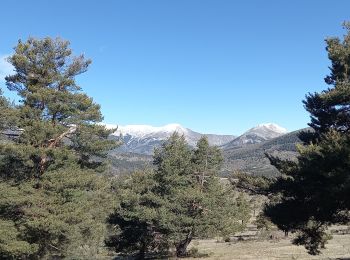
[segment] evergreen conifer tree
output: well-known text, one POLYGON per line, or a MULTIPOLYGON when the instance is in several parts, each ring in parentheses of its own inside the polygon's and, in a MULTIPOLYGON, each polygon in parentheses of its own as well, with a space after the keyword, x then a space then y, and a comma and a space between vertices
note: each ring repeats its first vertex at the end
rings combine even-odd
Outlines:
POLYGON ((237 197, 232 194, 232 189, 221 183, 218 174, 222 159, 220 151, 217 147, 209 147, 208 140, 204 137, 198 141, 197 147, 193 150, 190 149, 184 137, 174 133, 160 148, 155 151, 154 158, 155 171, 144 175, 136 174, 127 181, 124 189, 119 189, 122 193, 119 206, 111 218, 111 223, 117 226, 118 231, 116 235, 111 238, 110 242, 117 250, 129 253, 138 251, 141 258, 148 252, 155 252, 175 248, 177 256, 182 256, 186 254, 186 250, 193 237, 212 237, 218 235, 228 235, 242 229, 249 215, 250 210, 246 200, 242 197, 237 197), (136 185, 142 189, 134 190, 136 185), (135 236, 128 236, 128 234, 138 234, 135 236))
POLYGON ((15 123, 17 118, 16 115, 16 110, 14 104, 10 102, 7 98, 3 96, 3 93, 0 87, 0 112, 1 110, 0 117, 0 131, 2 131, 10 129, 15 127, 16 123, 15 123))
POLYGON ((345 224, 350 222, 350 173, 350 135, 349 131, 350 125, 350 24, 344 24, 347 32, 342 41, 338 38, 330 38, 326 39, 328 56, 331 61, 331 74, 325 78, 325 82, 331 87, 319 93, 308 94, 304 102, 306 110, 311 113, 311 121, 310 125, 315 132, 301 134, 305 146, 299 146, 298 162, 284 161, 277 158, 270 157, 270 161, 278 168, 283 175, 269 188, 276 195, 274 199, 265 209, 265 214, 280 228, 286 231, 299 232, 294 242, 299 245, 304 245, 310 254, 319 254, 321 248, 325 247, 326 241, 331 238, 326 232, 327 227, 332 224, 345 224))
POLYGON ((96 171, 103 171, 103 160, 108 150, 116 146, 116 142, 106 139, 111 132, 98 124, 102 119, 99 106, 92 99, 82 92, 75 80, 76 76, 86 71, 91 61, 85 59, 83 55, 74 57, 67 41, 48 38, 41 39, 29 38, 26 42, 19 41, 8 61, 13 65, 15 73, 5 78, 8 89, 17 93, 21 101, 15 107, 1 97, 0 106, 5 107, 0 116, 2 128, 13 126, 20 135, 10 142, 0 143, 0 258, 9 259, 28 258, 32 259, 62 257, 94 259, 101 251, 106 231, 105 220, 112 205, 109 182, 96 171))

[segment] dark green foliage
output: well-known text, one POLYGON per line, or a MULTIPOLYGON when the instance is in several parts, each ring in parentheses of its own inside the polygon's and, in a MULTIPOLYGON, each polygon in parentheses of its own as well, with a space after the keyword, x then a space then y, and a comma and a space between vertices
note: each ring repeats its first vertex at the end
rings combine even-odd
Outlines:
POLYGON ((229 179, 232 185, 237 189, 239 189, 252 195, 268 195, 269 193, 270 186, 274 181, 274 179, 263 176, 257 176, 249 175, 245 173, 238 172, 234 172, 230 177, 229 179))
POLYGON ((117 250, 127 252, 138 252, 141 257, 147 252, 157 252, 175 248, 178 256, 185 255, 187 247, 193 237, 210 237, 231 234, 242 229, 248 218, 250 210, 246 201, 242 196, 237 197, 232 194, 232 189, 223 185, 217 176, 222 159, 219 149, 215 147, 210 147, 206 138, 202 138, 198 143, 197 148, 191 151, 183 136, 179 136, 175 133, 156 151, 154 156, 155 172, 137 173, 127 180, 123 189, 119 189, 122 193, 120 197, 121 203, 111 218, 111 223, 116 225, 118 231, 116 236, 113 236, 110 242, 117 250), (138 234, 132 236, 126 234, 138 234))
POLYGON ((16 110, 14 104, 11 103, 8 99, 3 96, 3 93, 1 89, 0 90, 0 112, 1 110, 0 117, 0 132, 1 134, 3 130, 14 128, 16 125, 17 118, 16 115, 16 110))
POLYGON ((118 194, 118 199, 121 203, 110 217, 109 222, 115 225, 115 233, 107 241, 107 245, 114 247, 117 252, 128 253, 139 253, 140 258, 144 257, 145 253, 149 251, 159 253, 168 247, 167 241, 163 237, 160 231, 161 227, 151 224, 153 223, 157 224, 160 218, 157 208, 162 205, 163 199, 155 195, 152 191, 156 186, 152 170, 147 172, 137 172, 128 177, 123 180, 118 179, 115 189, 118 194))
POLYGON ((270 157, 271 163, 275 165, 283 175, 269 188, 276 195, 271 202, 265 209, 265 213, 281 230, 299 232, 294 242, 299 245, 304 245, 310 254, 320 254, 320 248, 324 248, 326 241, 331 238, 326 234, 326 228, 332 224, 345 224, 350 222, 350 174, 350 136, 349 132, 350 120, 349 114, 350 98, 350 69, 350 27, 346 25, 348 33, 341 42, 338 38, 331 38, 326 40, 329 57, 332 63, 330 76, 326 77, 326 81, 331 87, 321 93, 309 94, 304 102, 306 108, 311 114, 311 126, 316 132, 302 135, 305 146, 299 146, 299 152, 298 161, 285 161, 270 157))
MULTIPOLYGON (((298 163, 295 163, 293 167, 280 164, 281 171, 287 175, 279 179, 269 188, 278 195, 265 210, 266 213, 277 226, 283 230, 300 231, 302 237, 319 232, 319 237, 323 237, 325 229, 324 227, 333 223, 346 223, 349 219, 347 212, 350 206, 349 201, 350 189, 349 164, 350 152, 349 148, 350 142, 349 136, 335 131, 322 135, 322 139, 315 145, 311 145, 300 148, 300 154, 298 163), (309 226, 311 220, 316 227, 311 232, 309 226)), ((315 239, 314 242, 322 244, 320 240, 315 239)), ((309 251, 314 254, 320 251, 309 251)))
POLYGON ((310 126, 319 134, 324 133, 332 129, 342 132, 348 132, 350 119, 349 111, 350 89, 349 83, 350 79, 350 29, 350 23, 344 23, 344 27, 347 31, 347 35, 345 35, 343 41, 336 37, 326 39, 328 56, 331 62, 330 75, 325 78, 325 82, 332 87, 320 93, 315 93, 307 95, 304 102, 306 110, 311 114, 311 121, 310 126))
POLYGON ((262 213, 261 213, 257 215, 255 223, 257 227, 257 229, 261 230, 265 230, 268 231, 272 230, 273 226, 273 224, 268 217, 267 217, 262 213))
MULTIPOLYGON (((84 56, 73 57, 69 48, 69 42, 58 39, 53 40, 49 38, 41 40, 31 38, 24 43, 20 41, 15 48, 15 53, 9 58, 9 62, 14 66, 16 74, 6 77, 6 83, 9 89, 16 92, 22 99, 17 109, 19 118, 17 127, 24 130, 16 144, 16 151, 24 150, 32 169, 22 178, 27 178, 36 174, 41 174, 50 167, 56 167, 60 165, 59 158, 64 159, 66 155, 56 154, 55 148, 62 148, 73 151, 75 156, 79 158, 79 163, 84 167, 95 168, 101 165, 101 161, 97 161, 95 157, 105 156, 107 150, 114 147, 115 142, 105 139, 111 132, 96 124, 102 120, 102 116, 100 112, 100 106, 94 103, 92 99, 80 91, 82 89, 75 83, 75 76, 85 72, 91 61, 85 60, 84 56)), ((8 163, 18 155, 7 147, 8 158, 8 163)))
POLYGON ((303 228, 301 233, 300 231, 297 237, 293 242, 297 245, 303 245, 307 249, 309 253, 313 255, 317 255, 321 253, 320 249, 324 249, 325 247, 326 242, 332 238, 329 234, 325 233, 325 226, 318 222, 314 222, 313 220, 310 220, 303 228))
POLYGON ((0 106, 6 108, 0 116, 3 129, 14 128, 18 133, 18 138, 0 144, 0 233, 5 235, 0 235, 0 258, 8 259, 29 258, 36 259, 43 258, 66 257, 84 259, 94 258, 102 251, 104 238, 107 232, 105 222, 112 206, 110 183, 95 171, 103 171, 103 160, 108 150, 116 146, 116 142, 106 139, 111 132, 98 124, 102 119, 99 105, 95 104, 92 99, 83 93, 75 81, 75 76, 85 72, 90 62, 82 56, 72 57, 69 42, 59 39, 37 39, 31 38, 24 42, 19 41, 8 61, 15 67, 15 74, 6 77, 6 83, 9 89, 16 92, 21 99, 20 105, 14 106, 4 99, 0 98, 0 106))
POLYGON ((0 185, 0 221, 4 226, 1 232, 6 231, 9 236, 3 237, 0 242, 0 252, 8 258, 17 259, 18 255, 34 258, 60 256, 74 256, 88 259, 97 255, 101 250, 106 232, 105 219, 112 206, 112 202, 108 182, 101 177, 91 172, 78 169, 46 172, 38 186, 38 182, 34 181, 18 184, 3 181, 0 185), (10 231, 6 226, 11 227, 10 231))

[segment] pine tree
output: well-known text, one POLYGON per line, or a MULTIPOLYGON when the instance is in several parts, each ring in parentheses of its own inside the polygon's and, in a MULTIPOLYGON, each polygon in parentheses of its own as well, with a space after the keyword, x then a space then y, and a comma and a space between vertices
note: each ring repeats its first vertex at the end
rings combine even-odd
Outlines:
POLYGON ((143 172, 136 172, 124 179, 119 179, 115 184, 115 190, 117 194, 117 201, 120 203, 113 214, 110 216, 109 221, 114 227, 114 232, 110 236, 106 242, 107 245, 114 248, 116 252, 130 254, 135 254, 140 259, 144 259, 147 253, 151 252, 159 255, 168 250, 169 246, 168 242, 165 236, 165 232, 159 224, 160 216, 160 209, 165 202, 161 197, 156 195, 153 191, 156 187, 156 183, 154 179, 154 171, 145 171, 143 172))
POLYGON ((241 197, 235 197, 232 193, 232 189, 223 185, 217 175, 222 159, 219 149, 215 147, 210 147, 206 138, 201 139, 194 150, 190 149, 184 137, 174 133, 160 148, 155 151, 154 158, 155 172, 143 175, 137 174, 127 181, 126 189, 120 189, 125 194, 120 199, 121 203, 110 220, 119 229, 118 234, 112 237, 111 243, 118 251, 133 252, 139 251, 139 256, 143 257, 146 252, 157 252, 175 247, 177 256, 185 256, 187 247, 194 237, 212 237, 218 235, 226 235, 231 234, 243 228, 243 223, 247 220, 250 210, 246 200, 241 197), (128 237, 129 233, 138 235, 128 237), (142 188, 135 190, 134 186, 142 188))
POLYGON ((19 41, 8 61, 14 66, 15 74, 5 77, 8 89, 17 93, 21 100, 17 106, 11 106, 9 102, 0 101, 1 105, 7 108, 6 112, 1 114, 1 126, 7 128, 13 125, 20 132, 18 137, 11 141, 0 144, 0 233, 5 235, 0 235, 0 256, 5 259, 32 258, 75 257, 91 259, 100 254, 106 232, 105 220, 112 205, 109 181, 97 173, 104 169, 104 160, 108 150, 116 146, 116 142, 106 139, 111 132, 98 124, 103 119, 100 110, 100 106, 84 93, 76 82, 74 77, 86 71, 91 61, 84 58, 84 56, 74 57, 67 41, 49 38, 39 39, 29 38, 26 42, 19 41))
POLYGON ((345 224, 350 222, 350 174, 350 147, 350 136, 349 132, 350 122, 349 108, 350 100, 350 24, 344 24, 347 31, 343 41, 338 38, 330 38, 326 40, 328 56, 331 61, 331 74, 324 79, 330 87, 326 90, 319 93, 308 94, 304 103, 307 110, 311 115, 311 121, 310 126, 314 129, 314 133, 305 133, 301 135, 305 145, 299 147, 298 162, 284 161, 277 158, 270 157, 270 161, 278 168, 283 175, 269 189, 276 194, 274 199, 265 209, 265 214, 280 228, 286 231, 299 232, 293 243, 300 245, 304 245, 310 254, 320 254, 320 248, 324 248, 327 241, 331 238, 326 232, 327 227, 332 224, 345 224))
POLYGON ((330 74, 325 78, 325 82, 331 87, 319 93, 308 94, 304 103, 306 109, 311 115, 311 122, 309 125, 315 130, 318 135, 325 133, 332 129, 341 132, 348 132, 350 127, 349 103, 350 97, 350 88, 349 84, 350 78, 350 23, 344 23, 344 27, 347 31, 347 33, 342 41, 337 37, 328 38, 326 41, 327 45, 326 49, 328 53, 328 57, 331 61, 330 74))
POLYGON ((113 147, 114 143, 106 139, 109 133, 103 126, 95 124, 103 120, 99 105, 93 102, 92 98, 83 93, 75 81, 75 76, 85 72, 92 61, 85 59, 83 55, 76 57, 72 56, 68 41, 46 38, 42 40, 31 38, 24 43, 19 42, 15 49, 15 53, 9 58, 9 62, 14 66, 16 73, 5 78, 9 90, 14 91, 20 96, 22 105, 18 107, 20 120, 18 125, 23 131, 17 143, 16 150, 21 146, 25 149, 35 148, 30 160, 32 164, 32 170, 31 174, 43 174, 48 167, 55 168, 61 155, 55 154, 56 150, 66 149, 74 151, 74 156, 78 157, 81 165, 88 168, 101 166, 96 160, 91 160, 92 156, 104 157, 108 149, 113 147))
POLYGON ((4 94, 0 88, 0 112, 1 110, 0 117, 0 131, 2 131, 10 129, 15 127, 16 123, 16 111, 15 106, 12 102, 2 95, 4 94))

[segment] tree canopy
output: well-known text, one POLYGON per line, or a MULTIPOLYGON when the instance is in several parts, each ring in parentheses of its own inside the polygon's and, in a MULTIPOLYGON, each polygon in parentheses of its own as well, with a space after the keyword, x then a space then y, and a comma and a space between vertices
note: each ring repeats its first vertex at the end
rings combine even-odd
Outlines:
POLYGON ((155 170, 147 173, 136 173, 123 183, 123 189, 120 189, 120 204, 109 221, 116 226, 117 230, 115 235, 111 237, 110 244, 120 252, 138 252, 141 259, 148 252, 157 252, 175 248, 177 256, 184 256, 187 248, 193 237, 212 237, 216 235, 226 235, 231 234, 242 229, 249 217, 250 210, 246 200, 242 197, 233 194, 231 188, 221 184, 217 174, 222 161, 220 150, 216 147, 209 146, 208 141, 205 137, 201 138, 194 150, 190 149, 184 138, 175 133, 154 153, 154 160, 155 170))
POLYGON ((108 150, 116 147, 116 142, 107 139, 111 131, 98 124, 103 119, 100 110, 100 106, 84 93, 74 77, 86 71, 91 61, 85 59, 83 55, 77 57, 73 56, 67 40, 46 38, 41 39, 29 38, 26 42, 19 41, 8 61, 14 66, 14 74, 5 78, 8 89, 15 92, 20 98, 19 104, 13 104, 1 96, 0 101, 1 110, 0 125, 2 129, 11 129, 19 134, 9 142, 0 143, 0 258, 8 259, 29 258, 77 257, 91 259, 97 255, 101 250, 106 232, 105 220, 112 205, 109 181, 97 173, 103 171, 103 162, 108 150))
POLYGON ((338 38, 330 38, 326 39, 328 55, 331 62, 330 75, 325 78, 325 82, 330 86, 327 90, 317 93, 308 94, 304 102, 305 108, 311 115, 311 121, 309 125, 313 128, 314 132, 301 134, 304 144, 299 147, 298 162, 284 161, 270 157, 271 162, 279 169, 282 175, 270 188, 276 195, 274 199, 265 209, 265 214, 281 229, 299 233, 293 243, 305 246, 310 254, 319 254, 321 248, 325 247, 326 241, 331 238, 326 232, 326 228, 332 224, 340 224, 349 223, 350 197, 350 136, 349 132, 350 120, 350 25, 345 23, 346 34, 342 41, 338 38))

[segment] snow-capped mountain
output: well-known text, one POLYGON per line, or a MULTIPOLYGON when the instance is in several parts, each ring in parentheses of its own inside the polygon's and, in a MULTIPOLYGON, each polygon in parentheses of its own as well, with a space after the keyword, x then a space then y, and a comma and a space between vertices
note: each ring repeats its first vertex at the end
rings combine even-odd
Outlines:
POLYGON ((145 138, 151 135, 157 135, 167 137, 171 135, 172 133, 177 132, 181 134, 187 135, 188 131, 189 130, 183 127, 179 124, 169 124, 164 126, 158 127, 147 125, 136 125, 118 126, 118 127, 117 131, 112 135, 130 135, 134 137, 141 138, 145 138))
POLYGON ((235 139, 224 145, 223 146, 224 149, 228 149, 241 146, 258 143, 278 137, 283 135, 287 133, 288 131, 284 128, 273 123, 266 123, 264 124, 260 124, 250 129, 240 136, 235 139))
POLYGON ((118 152, 126 152, 146 154, 153 154, 154 148, 160 146, 162 142, 168 138, 172 133, 176 132, 185 137, 190 146, 195 146, 197 142, 201 136, 206 135, 210 144, 213 145, 221 146, 235 139, 237 137, 233 135, 226 135, 204 134, 196 132, 184 127, 179 124, 169 124, 164 126, 158 127, 147 125, 132 125, 122 126, 110 125, 106 124, 106 128, 117 128, 117 131, 112 134, 112 137, 116 138, 120 138, 123 142, 122 146, 118 148, 118 152))
POLYGON ((287 133, 286 129, 272 123, 264 123, 250 129, 240 136, 228 135, 203 134, 184 127, 179 124, 169 124, 164 126, 158 127, 147 125, 135 125, 119 126, 106 124, 106 128, 117 128, 117 130, 113 133, 111 137, 123 140, 123 145, 116 150, 122 154, 123 152, 145 154, 153 154, 154 148, 160 146, 172 133, 176 132, 185 137, 190 146, 195 146, 201 136, 206 135, 208 138, 210 144, 220 146, 224 149, 228 149, 236 147, 239 147, 251 144, 258 143, 278 137, 287 133))

